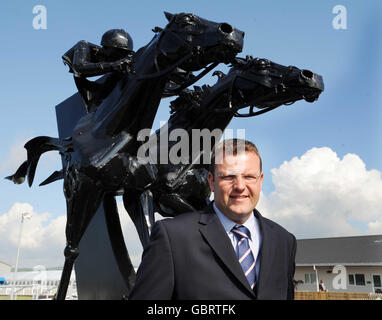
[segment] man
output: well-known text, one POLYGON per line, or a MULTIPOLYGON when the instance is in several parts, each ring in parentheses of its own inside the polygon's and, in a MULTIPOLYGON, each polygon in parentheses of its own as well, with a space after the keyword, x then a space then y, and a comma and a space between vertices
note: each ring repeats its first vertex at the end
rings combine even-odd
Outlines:
POLYGON ((129 34, 122 29, 111 29, 103 34, 101 41, 102 47, 88 42, 84 40, 80 41, 62 56, 63 62, 69 66, 69 72, 73 73, 75 82, 79 92, 80 93, 88 111, 93 111, 111 91, 119 80, 122 72, 134 72, 133 67, 133 61, 131 55, 134 53, 133 48, 133 41, 129 34), (110 73, 103 83, 92 82, 85 79, 89 77, 102 75, 110 73))
POLYGON ((181 300, 194 299, 201 300, 216 299, 220 300, 231 299, 294 299, 293 279, 295 268, 296 238, 277 224, 261 216, 255 208, 258 202, 262 186, 263 178, 261 159, 256 146, 247 141, 234 139, 224 141, 217 145, 212 155, 210 172, 208 178, 211 189, 214 193, 214 201, 203 211, 183 214, 172 219, 158 221, 153 228, 150 244, 144 252, 141 264, 137 273, 136 283, 130 295, 130 299, 176 299, 181 300))
POLYGON ((320 280, 319 287, 319 291, 327 291, 326 288, 326 287, 323 280, 320 280))

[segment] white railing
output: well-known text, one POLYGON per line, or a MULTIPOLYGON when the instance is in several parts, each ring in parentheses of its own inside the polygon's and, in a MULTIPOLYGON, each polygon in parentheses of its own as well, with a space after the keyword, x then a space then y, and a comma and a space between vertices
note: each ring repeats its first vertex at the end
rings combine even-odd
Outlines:
MULTIPOLYGON (((11 297, 12 291, 14 288, 14 299, 16 300, 18 295, 26 296, 30 296, 34 300, 48 299, 52 299, 54 295, 57 291, 58 287, 57 285, 48 285, 35 284, 31 285, 0 285, 0 296, 7 296, 11 297)), ((69 285, 67 294, 66 299, 69 300, 77 300, 77 288, 75 282, 71 281, 69 285)))

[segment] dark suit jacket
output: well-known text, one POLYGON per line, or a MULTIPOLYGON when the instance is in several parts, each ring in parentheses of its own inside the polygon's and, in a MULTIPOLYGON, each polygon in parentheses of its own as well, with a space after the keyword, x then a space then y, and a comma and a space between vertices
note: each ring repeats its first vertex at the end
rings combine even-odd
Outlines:
POLYGON ((203 211, 187 213, 174 218, 158 221, 154 226, 149 245, 142 255, 142 261, 137 273, 136 283, 128 299, 145 300, 175 299, 180 300, 234 300, 265 299, 294 299, 293 279, 295 268, 296 238, 274 222, 261 216, 255 208, 254 214, 258 218, 262 235, 262 243, 260 253, 260 271, 255 290, 251 289, 236 256, 235 252, 230 240, 211 205, 203 211))

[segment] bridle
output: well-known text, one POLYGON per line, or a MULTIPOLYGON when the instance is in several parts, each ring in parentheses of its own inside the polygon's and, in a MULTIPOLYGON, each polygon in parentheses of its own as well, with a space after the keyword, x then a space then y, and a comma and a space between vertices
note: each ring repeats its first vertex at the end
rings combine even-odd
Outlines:
MULTIPOLYGON (((188 41, 183 39, 179 36, 177 32, 168 27, 164 29, 157 27, 152 30, 155 32, 160 32, 157 36, 158 38, 155 45, 155 54, 154 61, 157 72, 149 74, 140 74, 133 76, 137 80, 145 80, 157 78, 167 74, 179 66, 194 55, 200 53, 201 49, 199 46, 195 48, 190 45, 188 41), (174 63, 161 71, 158 62, 158 57, 160 53, 167 57, 166 52, 158 49, 158 46, 163 37, 167 33, 174 37, 177 41, 182 43, 182 46, 186 46, 189 52, 184 56, 174 63)), ((177 94, 184 89, 196 82, 200 79, 220 63, 214 62, 208 66, 199 74, 188 81, 187 81, 178 87, 173 89, 168 89, 173 95, 177 94)), ((168 26, 172 24, 174 18, 168 23, 168 26)))
MULTIPOLYGON (((292 71, 296 69, 294 66, 289 66, 287 72, 281 75, 273 73, 267 70, 267 77, 263 77, 265 75, 260 72, 265 70, 264 69, 257 72, 246 72, 248 73, 236 72, 232 77, 230 84, 228 94, 228 108, 217 108, 215 112, 220 112, 222 113, 227 112, 232 113, 234 117, 238 117, 243 118, 257 116, 266 113, 279 107, 283 105, 291 105, 296 102, 289 102, 279 105, 269 106, 257 111, 254 111, 255 106, 250 106, 248 113, 242 114, 237 111, 242 107, 240 105, 235 107, 232 106, 232 94, 234 83, 238 78, 241 78, 252 82, 256 82, 264 86, 269 88, 273 88, 275 90, 262 97, 265 99, 275 94, 286 92, 287 86, 284 84, 288 81, 292 71), (271 85, 269 79, 272 77, 282 78, 280 84, 276 86, 271 85)), ((293 88, 289 88, 288 89, 293 91, 293 88)), ((237 58, 237 59, 245 60, 241 58, 237 58)))

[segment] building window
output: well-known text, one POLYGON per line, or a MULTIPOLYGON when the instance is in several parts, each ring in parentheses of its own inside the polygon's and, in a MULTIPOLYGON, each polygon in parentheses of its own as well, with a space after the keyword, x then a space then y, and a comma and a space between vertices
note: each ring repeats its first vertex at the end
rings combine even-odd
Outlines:
POLYGON ((381 279, 380 275, 373 275, 373 279, 374 287, 382 288, 380 287, 382 287, 381 283, 381 279))
POLYGON ((356 285, 363 286, 365 286, 366 282, 365 284, 365 278, 364 274, 355 274, 356 285))
POLYGON ((312 284, 316 283, 316 277, 315 273, 311 273, 309 274, 305 274, 305 283, 308 284, 312 284))
POLYGON ((365 275, 363 274, 349 274, 348 278, 349 280, 349 285, 364 286, 365 286, 366 282, 365 281, 365 275))

